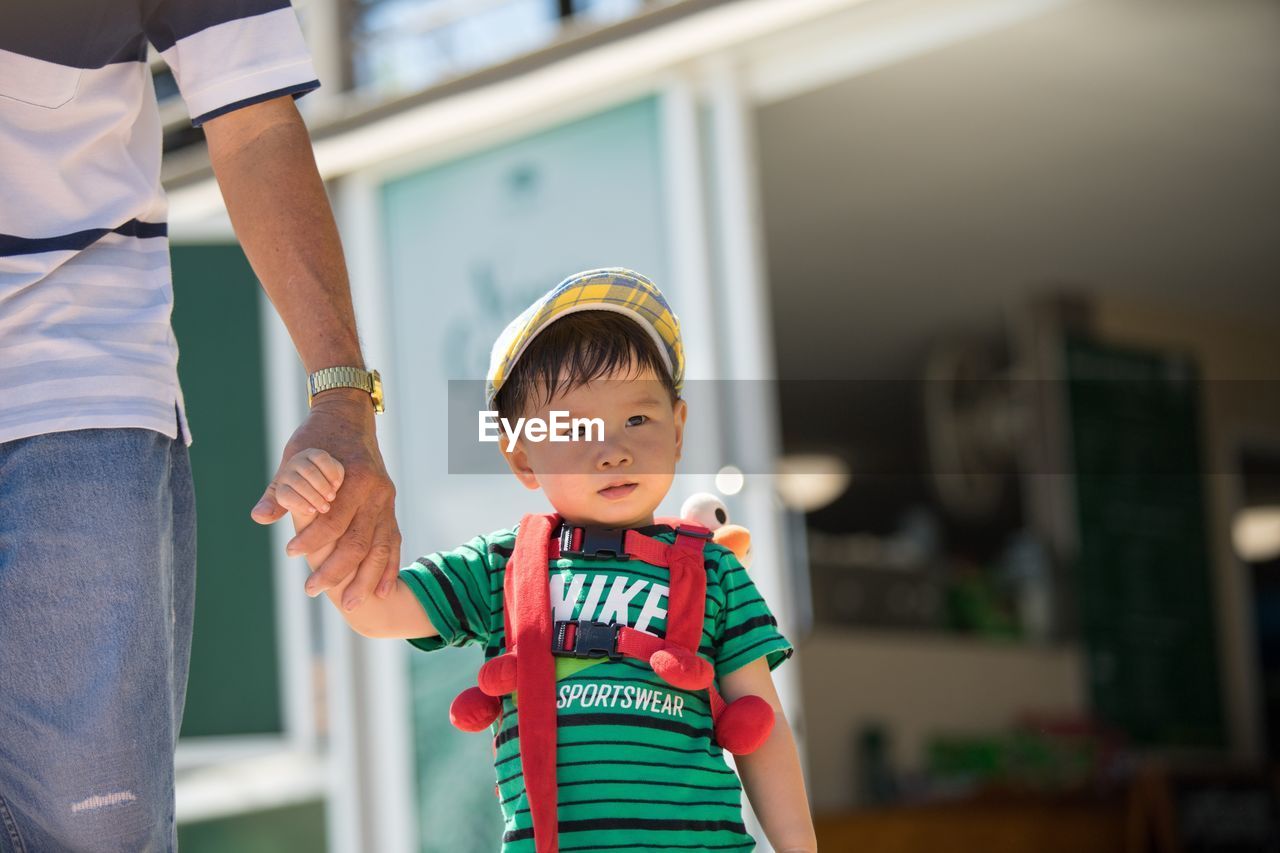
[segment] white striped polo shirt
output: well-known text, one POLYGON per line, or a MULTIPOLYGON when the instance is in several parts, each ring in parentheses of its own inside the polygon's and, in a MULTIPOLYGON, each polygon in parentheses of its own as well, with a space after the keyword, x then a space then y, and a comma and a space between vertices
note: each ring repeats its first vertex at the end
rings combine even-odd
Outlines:
POLYGON ((287 94, 300 95, 319 85, 294 12, 287 0, 43 0, 0 5, 0 442, 50 432, 99 427, 142 427, 190 442, 177 371, 178 348, 170 324, 173 298, 166 227, 167 204, 160 184, 161 126, 146 55, 148 41, 166 58, 195 125, 245 105, 287 94))

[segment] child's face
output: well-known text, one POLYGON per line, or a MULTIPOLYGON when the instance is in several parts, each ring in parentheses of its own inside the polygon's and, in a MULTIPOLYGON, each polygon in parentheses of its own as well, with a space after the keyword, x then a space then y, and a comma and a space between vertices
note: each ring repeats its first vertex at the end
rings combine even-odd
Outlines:
MULTIPOLYGON (((687 405, 682 399, 672 406, 668 393, 651 369, 621 371, 554 396, 546 405, 532 404, 522 416, 551 422, 551 411, 568 412, 568 418, 599 418, 603 423, 603 441, 594 428, 578 427, 579 441, 531 441, 523 435, 510 453, 500 444, 512 472, 530 489, 541 488, 557 512, 574 525, 597 524, 612 527, 635 527, 653 523, 653 513, 670 488, 681 452, 687 405), (583 440, 589 431, 592 440, 583 440)), ((571 430, 565 427, 558 432, 567 436, 571 430)))

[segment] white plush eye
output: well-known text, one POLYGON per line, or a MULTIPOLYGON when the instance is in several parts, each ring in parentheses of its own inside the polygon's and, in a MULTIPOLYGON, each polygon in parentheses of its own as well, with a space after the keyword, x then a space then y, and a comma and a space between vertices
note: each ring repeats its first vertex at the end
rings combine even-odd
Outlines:
POLYGON ((685 500, 681 509, 680 517, 703 526, 713 531, 728 523, 729 517, 726 505, 715 495, 708 493, 696 493, 685 500))

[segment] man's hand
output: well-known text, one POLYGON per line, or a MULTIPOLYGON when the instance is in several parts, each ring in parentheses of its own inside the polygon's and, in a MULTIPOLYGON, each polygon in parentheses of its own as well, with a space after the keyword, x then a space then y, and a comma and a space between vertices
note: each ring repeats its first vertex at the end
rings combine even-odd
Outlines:
POLYGON ((389 594, 400 567, 401 536, 395 517, 395 489, 389 478, 377 445, 373 410, 367 393, 353 389, 335 389, 316 395, 309 416, 294 433, 283 451, 281 466, 251 515, 260 524, 273 523, 287 513, 275 499, 276 482, 295 453, 310 447, 323 449, 339 461, 345 469, 342 485, 328 512, 321 514, 288 544, 290 556, 311 553, 337 541, 334 551, 308 579, 305 590, 312 597, 343 582, 353 572, 357 573, 343 595, 342 607, 350 612, 375 591, 383 599, 389 594))

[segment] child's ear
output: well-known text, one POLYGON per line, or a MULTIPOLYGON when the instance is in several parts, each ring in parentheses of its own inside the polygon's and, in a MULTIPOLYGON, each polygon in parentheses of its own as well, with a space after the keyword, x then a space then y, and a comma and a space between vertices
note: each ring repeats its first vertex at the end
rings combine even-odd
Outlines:
POLYGON ((498 442, 499 451, 515 476, 530 490, 536 490, 540 488, 535 472, 529 467, 528 458, 522 439, 517 441, 515 448, 509 451, 502 441, 498 442))
POLYGON ((677 461, 682 457, 682 445, 685 425, 687 417, 687 402, 683 399, 678 399, 673 409, 673 418, 676 432, 675 451, 675 457, 677 461))

